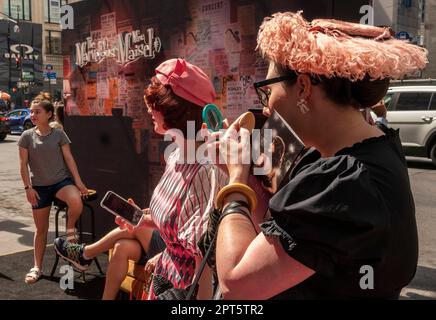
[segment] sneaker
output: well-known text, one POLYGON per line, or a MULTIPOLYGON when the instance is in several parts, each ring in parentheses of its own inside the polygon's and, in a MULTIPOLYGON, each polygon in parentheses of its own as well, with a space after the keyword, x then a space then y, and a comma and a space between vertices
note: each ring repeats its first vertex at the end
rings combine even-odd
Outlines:
POLYGON ((69 242, 62 238, 58 238, 54 240, 54 246, 57 254, 65 260, 73 264, 74 267, 81 271, 84 271, 88 269, 93 259, 88 260, 83 258, 83 251, 85 246, 84 244, 80 244, 69 242))

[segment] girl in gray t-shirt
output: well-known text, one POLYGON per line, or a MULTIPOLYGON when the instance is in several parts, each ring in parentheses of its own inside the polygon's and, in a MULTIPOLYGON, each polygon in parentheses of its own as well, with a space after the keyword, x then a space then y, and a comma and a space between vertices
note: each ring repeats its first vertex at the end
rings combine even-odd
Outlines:
POLYGON ((62 129, 51 128, 50 123, 54 114, 54 107, 50 95, 42 93, 31 103, 31 120, 35 127, 24 132, 19 140, 20 170, 26 193, 27 199, 32 206, 36 230, 34 241, 35 258, 34 266, 26 276, 25 282, 29 284, 35 283, 40 277, 44 253, 47 241, 47 235, 49 224, 49 217, 52 204, 56 197, 68 204, 67 241, 75 241, 75 225, 82 212, 83 206, 81 196, 88 195, 88 190, 82 181, 78 171, 76 163, 71 153, 70 146, 71 141, 62 129), (30 167, 31 178, 29 174, 30 167))

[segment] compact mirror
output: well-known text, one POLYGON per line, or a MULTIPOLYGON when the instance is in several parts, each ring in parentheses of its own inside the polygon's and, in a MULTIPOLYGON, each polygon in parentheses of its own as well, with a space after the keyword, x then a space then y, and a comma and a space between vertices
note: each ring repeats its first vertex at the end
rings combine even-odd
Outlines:
POLYGON ((223 129, 223 117, 220 111, 216 105, 212 104, 208 104, 203 110, 203 121, 207 126, 210 131, 215 132, 219 131, 219 130, 223 129))

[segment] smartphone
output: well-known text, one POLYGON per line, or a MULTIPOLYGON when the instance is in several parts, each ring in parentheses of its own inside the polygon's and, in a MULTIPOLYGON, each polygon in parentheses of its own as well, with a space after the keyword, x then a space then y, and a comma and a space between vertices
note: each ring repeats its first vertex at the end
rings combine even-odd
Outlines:
POLYGON ((100 203, 101 207, 105 209, 116 216, 119 216, 125 220, 134 227, 138 223, 143 214, 142 210, 138 207, 131 204, 125 199, 112 191, 108 191, 100 203))
POLYGON ((255 128, 253 129, 262 129, 265 123, 268 119, 269 118, 264 115, 263 114, 263 109, 251 108, 247 110, 253 113, 255 117, 255 128))

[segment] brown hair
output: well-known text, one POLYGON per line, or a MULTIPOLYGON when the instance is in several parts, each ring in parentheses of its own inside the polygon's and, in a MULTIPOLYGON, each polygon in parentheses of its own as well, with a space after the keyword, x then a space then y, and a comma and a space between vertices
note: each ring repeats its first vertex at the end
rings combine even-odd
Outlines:
POLYGON ((39 106, 43 108, 47 113, 51 112, 52 114, 51 119, 50 117, 49 122, 53 120, 55 109, 54 111, 53 99, 49 93, 47 92, 40 92, 40 94, 34 98, 33 102, 32 100, 32 105, 34 104, 39 106))
MULTIPOLYGON (((376 80, 371 80, 368 76, 364 79, 353 82, 349 79, 336 77, 330 78, 323 76, 311 75, 312 85, 316 85, 320 84, 326 93, 328 99, 340 105, 351 105, 358 109, 371 107, 381 100, 386 95, 390 81, 388 78, 376 80)), ((291 75, 296 76, 292 79, 287 81, 290 86, 296 83, 298 76, 296 72, 287 68, 276 64, 276 69, 280 75, 291 75)))
POLYGON ((195 133, 197 133, 201 128, 203 122, 202 117, 202 108, 195 104, 177 96, 174 93, 169 85, 164 85, 155 77, 151 78, 151 83, 145 90, 145 99, 150 108, 161 113, 163 117, 165 129, 178 129, 182 131, 185 137, 187 137, 187 121, 195 121, 195 133))

